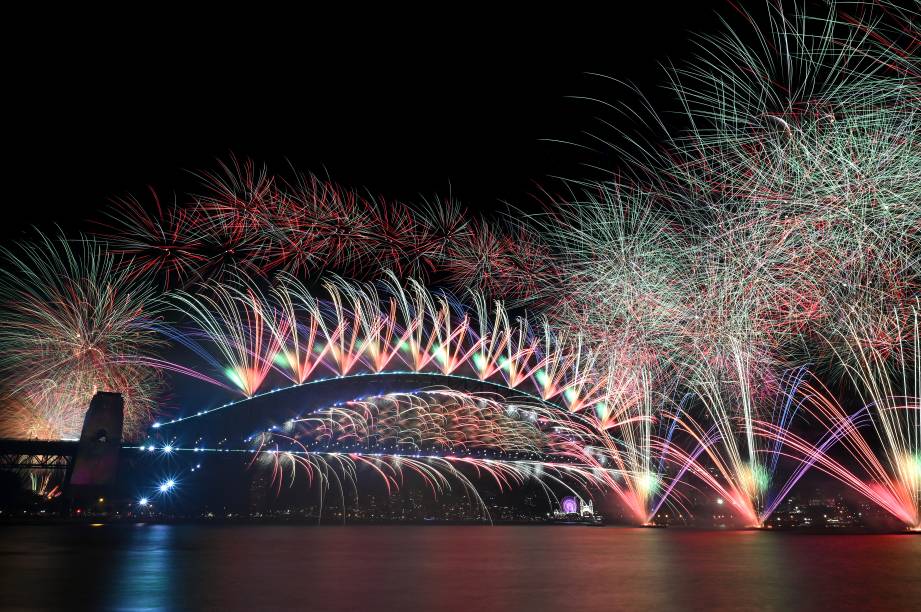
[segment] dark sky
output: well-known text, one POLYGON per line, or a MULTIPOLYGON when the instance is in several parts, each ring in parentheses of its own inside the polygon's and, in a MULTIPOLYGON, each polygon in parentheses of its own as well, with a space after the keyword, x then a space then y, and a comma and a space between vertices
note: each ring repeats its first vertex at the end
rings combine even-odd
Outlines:
POLYGON ((724 0, 686 3, 684 8, 656 2, 638 3, 628 10, 567 10, 567 14, 490 14, 387 16, 334 20, 316 17, 258 19, 240 13, 234 23, 136 20, 123 29, 108 26, 39 28, 28 52, 12 64, 6 89, 7 148, 12 153, 4 207, 15 212, 2 227, 6 238, 17 236, 31 224, 59 223, 76 229, 112 197, 144 193, 149 184, 163 196, 195 188, 188 170, 213 168, 215 159, 234 154, 266 162, 279 173, 291 164, 300 171, 328 172, 335 181, 393 199, 418 200, 419 196, 452 195, 470 207, 491 210, 502 200, 527 208, 549 175, 581 176, 580 162, 615 162, 544 138, 590 142, 581 132, 605 133, 594 117, 613 118, 600 106, 569 97, 590 96, 616 101, 624 90, 585 73, 596 72, 637 83, 655 98, 663 77, 657 65, 670 58, 678 62, 691 51, 689 31, 717 30, 716 11, 731 16, 733 7, 724 0), (426 26, 416 24, 423 16, 432 20, 426 26))

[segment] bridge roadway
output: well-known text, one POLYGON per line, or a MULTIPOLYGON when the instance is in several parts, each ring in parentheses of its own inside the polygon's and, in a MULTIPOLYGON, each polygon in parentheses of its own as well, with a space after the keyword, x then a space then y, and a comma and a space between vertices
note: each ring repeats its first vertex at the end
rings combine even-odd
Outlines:
POLYGON ((38 469, 68 469, 77 451, 78 442, 69 440, 4 439, 0 439, 0 469, 15 470, 38 469))
MULTIPOLYGON (((22 470, 43 469, 66 470, 71 466, 79 443, 71 440, 46 440, 0 439, 0 470, 22 470)), ((386 449, 356 445, 322 444, 307 448, 307 452, 322 454, 357 454, 372 455, 393 454, 423 458, 428 457, 445 457, 444 453, 436 449, 426 450, 407 447, 399 449, 386 449)), ((570 463, 568 459, 536 453, 527 453, 475 451, 469 454, 470 458, 485 459, 499 459, 509 461, 526 461, 570 463)), ((165 452, 162 446, 123 444, 120 453, 127 458, 151 456, 156 456, 165 452)), ((251 453, 253 448, 227 445, 222 448, 202 450, 176 446, 170 453, 205 452, 251 453)), ((300 455, 305 451, 292 443, 288 448, 279 448, 277 452, 293 452, 300 455)), ((451 455, 461 459, 467 454, 460 452, 451 455)))

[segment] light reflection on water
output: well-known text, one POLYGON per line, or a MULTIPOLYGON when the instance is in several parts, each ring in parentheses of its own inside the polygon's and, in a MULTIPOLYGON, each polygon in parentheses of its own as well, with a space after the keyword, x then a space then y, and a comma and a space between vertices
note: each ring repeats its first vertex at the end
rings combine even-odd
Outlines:
POLYGON ((831 610, 852 608, 921 609, 921 537, 812 535, 754 532, 568 527, 378 527, 109 525, 99 528, 74 526, 0 527, 0 605, 13 608, 186 609, 429 610, 576 610, 718 609, 831 610))
POLYGON ((127 545, 116 547, 113 551, 115 572, 109 586, 101 591, 106 595, 103 607, 114 609, 156 610, 175 607, 175 592, 177 581, 174 570, 173 538, 176 534, 176 527, 171 525, 138 525, 131 529, 127 545))

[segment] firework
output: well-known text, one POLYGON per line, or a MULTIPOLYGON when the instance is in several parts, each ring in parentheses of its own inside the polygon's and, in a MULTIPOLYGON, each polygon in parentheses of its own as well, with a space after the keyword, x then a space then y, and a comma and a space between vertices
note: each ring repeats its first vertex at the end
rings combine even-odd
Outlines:
POLYGON ((117 201, 114 209, 109 211, 101 233, 107 237, 107 251, 121 257, 121 263, 137 276, 162 275, 166 287, 183 282, 194 274, 196 270, 206 262, 201 238, 195 230, 195 216, 192 211, 175 205, 164 206, 155 192, 151 192, 153 205, 146 205, 136 198, 129 198, 117 201))
POLYGON ((151 205, 143 205, 133 198, 119 200, 101 225, 100 235, 108 241, 110 252, 125 256, 135 274, 154 274, 170 285, 192 288, 206 280, 232 280, 240 274, 271 277, 279 271, 303 279, 319 278, 331 272, 361 278, 389 268, 401 276, 443 279, 457 289, 477 288, 497 297, 511 297, 522 303, 536 299, 538 277, 547 276, 552 268, 551 255, 524 223, 508 223, 508 228, 472 215, 456 202, 443 199, 411 206, 344 189, 315 175, 297 175, 291 182, 276 176, 249 160, 242 161, 232 157, 228 163, 219 163, 217 172, 199 172, 203 191, 174 206, 163 206, 155 193, 151 205))
MULTIPOLYGON (((331 490, 344 496, 345 489, 357 487, 357 471, 364 467, 383 481, 389 492, 400 488, 410 474, 420 477, 435 496, 451 489, 452 484, 459 484, 487 511, 473 483, 474 476, 487 476, 503 490, 529 481, 538 482, 551 497, 555 485, 573 493, 573 486, 602 490, 623 476, 614 468, 583 461, 569 452, 574 440, 585 434, 585 422, 568 412, 525 397, 513 399, 494 394, 462 392, 444 388, 431 388, 411 393, 394 393, 341 402, 286 420, 282 426, 271 426, 247 437, 239 447, 222 440, 213 450, 199 440, 194 448, 187 448, 180 443, 189 430, 177 429, 165 422, 158 429, 159 445, 172 454, 186 452, 234 452, 249 455, 251 468, 269 470, 276 491, 284 485, 294 486, 302 475, 309 484, 319 483, 322 491, 331 490)), ((154 448, 149 440, 140 450, 154 448)))
MULTIPOLYGON (((448 295, 432 293, 417 281, 402 284, 392 275, 379 285, 362 285, 334 279, 323 286, 329 300, 315 299, 304 285, 288 276, 265 296, 252 286, 214 285, 201 294, 178 293, 175 301, 178 309, 196 324, 193 330, 173 329, 169 335, 188 344, 216 370, 210 380, 237 388, 246 396, 254 396, 272 372, 299 385, 321 377, 390 372, 429 372, 484 381, 527 392, 546 401, 554 401, 574 412, 591 407, 599 398, 601 382, 590 378, 594 357, 577 338, 569 339, 555 335, 545 323, 535 329, 524 318, 513 324, 500 302, 491 310, 482 296, 472 299, 477 308, 468 311, 448 295)), ((163 362, 162 366, 188 372, 188 368, 163 362)))
POLYGON ((144 360, 159 342, 149 323, 158 316, 158 301, 151 285, 133 280, 133 275, 92 241, 83 241, 74 246, 65 239, 39 236, 37 242, 2 252, 9 264, 3 268, 0 289, 4 299, 3 327, 0 336, 4 349, 2 368, 7 379, 4 395, 14 399, 20 410, 5 413, 7 431, 21 435, 50 434, 54 437, 74 437, 79 435, 83 416, 94 393, 99 390, 119 391, 125 395, 125 429, 128 436, 138 433, 147 423, 151 415, 158 379, 154 371, 144 366, 144 360))
MULTIPOLYGON (((697 446, 686 458, 699 457, 720 476, 691 465, 686 468, 735 504, 750 523, 759 525, 776 505, 777 491, 785 491, 814 460, 805 454, 789 479, 777 481, 776 467, 799 404, 789 398, 803 378, 796 366, 805 362, 847 379, 878 408, 891 395, 892 374, 907 363, 900 348, 917 287, 919 150, 914 109, 919 91, 912 56, 879 36, 871 19, 837 19, 833 5, 824 19, 771 7, 767 30, 758 29, 753 15, 742 13, 756 31, 701 38, 698 58, 671 71, 671 84, 691 129, 676 135, 669 134, 643 151, 618 151, 634 166, 627 174, 640 179, 576 184, 582 191, 548 217, 535 219, 559 260, 556 267, 564 288, 552 311, 554 325, 578 328, 592 348, 616 355, 620 391, 652 370, 658 392, 673 397, 666 405, 693 406, 692 410, 653 410, 655 416, 673 418, 697 446), (761 439, 764 430, 774 431, 774 439, 761 439), (753 34, 756 45, 742 44, 753 34)), ((912 412, 879 408, 871 421, 880 425, 894 458, 888 464, 911 464, 911 421, 894 417, 912 412)), ((612 403, 621 409, 639 404, 640 396, 617 392, 612 403)), ((634 444, 649 465, 651 444, 634 444)), ((680 465, 683 450, 672 443, 669 451, 680 465)), ((667 125, 654 116, 650 125, 667 125)))

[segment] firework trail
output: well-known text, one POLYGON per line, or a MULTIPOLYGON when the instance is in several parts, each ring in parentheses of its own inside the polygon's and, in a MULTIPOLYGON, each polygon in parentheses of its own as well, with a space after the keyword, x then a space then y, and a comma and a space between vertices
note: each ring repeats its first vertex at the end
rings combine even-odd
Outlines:
MULTIPOLYGON (((682 163, 672 166, 680 185, 700 195, 707 218, 715 220, 724 244, 735 244, 727 254, 745 295, 742 321, 756 333, 740 344, 770 370, 803 358, 848 381, 866 408, 862 413, 882 443, 883 461, 868 456, 870 446, 855 439, 859 430, 845 426, 848 437, 829 436, 852 447, 877 483, 864 490, 883 489, 900 502, 880 504, 913 526, 918 513, 906 511, 916 487, 910 470, 917 432, 912 409, 917 397, 915 388, 899 399, 892 386, 899 380, 904 391, 914 378, 910 352, 904 351, 917 289, 919 171, 916 101, 921 90, 910 70, 893 71, 877 57, 875 27, 848 27, 847 20, 776 13, 770 32, 757 31, 761 46, 749 47, 728 35, 703 46, 702 60, 675 75, 676 90, 697 122, 693 131, 674 141, 682 163)), ((758 446, 754 429, 772 431, 774 439, 785 440, 780 424, 763 425, 765 418, 746 398, 744 372, 740 371, 735 384, 742 393, 718 414, 741 411, 750 449, 758 446)), ((843 427, 840 414, 828 408, 835 402, 826 397, 824 414, 830 431, 843 427)), ((802 456, 827 471, 827 457, 802 456)))
POLYGON ((160 444, 169 445, 170 453, 195 452, 238 452, 249 456, 251 467, 271 472, 271 484, 279 493, 284 484, 295 487, 300 474, 309 483, 342 496, 350 488, 357 491, 358 470, 365 469, 380 479, 390 492, 400 489, 409 476, 419 477, 436 497, 458 484, 489 514, 472 480, 489 477, 502 491, 529 481, 538 483, 552 500, 555 486, 574 493, 574 487, 602 491, 621 476, 617 470, 575 460, 565 452, 584 431, 584 421, 568 413, 526 397, 511 399, 494 394, 461 392, 449 389, 431 388, 412 393, 394 393, 342 402, 288 420, 280 427, 272 426, 249 436, 245 447, 235 448, 221 442, 218 449, 207 448, 200 440, 192 449, 181 446, 182 431, 172 431, 168 423, 159 428, 160 444))
MULTIPOLYGON (((846 346, 849 352, 836 354, 863 407, 849 415, 826 386, 817 381, 809 387, 804 403, 825 425, 828 432, 822 444, 810 446, 797 436, 791 446, 800 454, 814 461, 817 467, 865 496, 913 529, 921 529, 921 408, 921 343, 919 339, 918 302, 914 303, 905 319, 898 316, 890 329, 896 344, 878 342, 878 336, 861 335, 863 316, 843 323, 854 335, 846 346), (851 458, 848 462, 836 460, 832 452, 834 444, 839 444, 851 458)), ((782 437, 777 432, 766 426, 767 436, 782 437)))
MULTIPOLYGON (((788 374, 804 361, 862 387, 871 386, 874 407, 893 394, 885 388, 897 363, 906 320, 917 292, 919 142, 915 108, 919 92, 915 56, 881 39, 876 21, 838 16, 835 5, 823 19, 770 6, 766 30, 750 13, 742 13, 748 31, 700 38, 698 58, 670 71, 671 84, 690 129, 646 146, 625 134, 641 150, 617 150, 637 179, 579 184, 584 194, 561 204, 548 220, 536 219, 558 259, 565 291, 551 313, 554 324, 581 329, 588 343, 619 355, 621 376, 633 380, 644 367, 660 372, 658 388, 692 396, 695 410, 680 412, 679 429, 696 439, 702 459, 721 476, 706 482, 736 503, 751 524, 761 524, 776 504, 768 491, 788 489, 773 473, 797 405, 789 399, 801 377, 788 374), (865 372, 867 347, 890 359, 890 372, 865 372), (761 439, 765 428, 775 432, 774 439, 761 439)), ((913 49, 918 39, 902 13, 901 27, 886 30, 913 49)), ((887 423, 903 412, 885 409, 875 414, 872 423, 887 423)), ((883 425, 884 430, 913 438, 905 422, 883 425)), ((904 441, 887 432, 887 446, 904 448, 904 441)), ((633 405, 637 398, 618 398, 621 406, 633 405)), ((652 116, 649 125, 669 124, 652 116)), ((676 459, 684 451, 671 445, 676 459)))
MULTIPOLYGON (((828 372, 845 377, 860 397, 883 449, 883 462, 868 456, 870 446, 853 438, 859 430, 846 426, 849 437, 829 436, 850 445, 878 482, 864 490, 883 488, 898 502, 880 504, 913 526, 918 511, 906 512, 915 489, 910 469, 917 432, 911 407, 916 399, 896 399, 892 386, 899 368, 906 389, 905 334, 917 291, 919 142, 915 106, 919 91, 917 79, 891 72, 871 54, 853 55, 853 48, 874 49, 872 29, 842 27, 841 21, 777 14, 772 31, 759 34, 762 44, 758 52, 727 37, 704 46, 704 60, 676 75, 676 89, 698 121, 693 132, 674 141, 682 163, 671 167, 683 187, 701 195, 706 218, 714 220, 722 244, 732 245, 726 255, 743 294, 740 323, 754 331, 738 343, 719 341, 734 352, 741 346, 755 357, 734 362, 768 364, 768 373, 798 357, 820 363, 828 372)), ((764 424, 765 416, 749 398, 750 378, 741 367, 730 387, 740 391, 727 407, 710 410, 712 417, 740 412, 749 450, 757 447, 756 429, 772 432, 775 440, 787 440, 779 423, 764 424)), ((825 415, 837 415, 827 426, 840 429, 841 417, 826 398, 825 415)), ((827 470, 827 456, 801 455, 806 462, 827 470)), ((759 482, 757 464, 751 459, 753 482, 759 482)))
MULTIPOLYGON (((171 330, 170 335, 187 343, 210 364, 216 375, 208 380, 252 398, 271 376, 284 377, 297 386, 330 376, 342 378, 389 372, 428 372, 498 385, 543 402, 539 420, 564 433, 554 437, 547 452, 591 472, 623 501, 637 522, 648 522, 673 490, 672 473, 687 471, 696 458, 673 449, 674 423, 657 417, 653 375, 648 366, 625 375, 634 353, 624 353, 622 362, 612 362, 603 367, 579 337, 557 335, 546 322, 536 329, 523 319, 514 324, 500 302, 490 308, 481 294, 470 294, 474 308, 465 308, 448 296, 431 292, 415 281, 404 285, 392 275, 387 283, 361 285, 337 279, 326 284, 327 301, 318 299, 290 275, 264 295, 250 287, 215 286, 211 291, 217 298, 180 294, 176 304, 195 325, 194 330, 171 330)), ((370 434, 366 422, 381 406, 353 401, 331 412, 338 416, 362 411, 362 418, 350 417, 348 439, 365 440, 370 434)), ((490 440, 491 450, 506 450, 519 438, 506 428, 497 435, 496 422, 479 419, 468 435, 490 440)), ((333 438, 342 437, 341 424, 329 425, 330 414, 304 417, 311 424, 324 419, 333 438)), ((401 430, 404 441, 420 435, 401 430)), ((424 435, 451 440, 444 433, 424 435)), ((373 420, 378 429, 383 421, 378 414, 373 420)), ((187 369, 163 363, 167 369, 187 369)))
POLYGON ((228 163, 219 163, 217 172, 198 172, 203 194, 191 196, 187 203, 164 207, 154 193, 152 205, 143 205, 133 198, 118 200, 100 225, 100 236, 109 243, 110 252, 126 257, 124 261, 136 275, 151 274, 160 278, 166 287, 192 288, 206 280, 232 280, 240 274, 257 277, 285 273, 304 279, 316 279, 332 272, 360 278, 387 268, 401 276, 436 280, 458 290, 477 289, 498 298, 513 299, 522 304, 538 299, 536 278, 552 273, 552 256, 524 223, 510 219, 504 223, 482 219, 450 200, 437 200, 412 207, 342 188, 315 175, 298 175, 290 182, 269 173, 267 168, 232 157, 228 163))
POLYGON ((4 411, 4 434, 18 436, 78 437, 91 396, 98 390, 117 390, 125 396, 125 427, 127 436, 138 434, 149 422, 159 384, 158 375, 143 363, 160 342, 149 324, 160 314, 157 295, 150 284, 133 280, 133 275, 90 239, 74 245, 65 239, 39 235, 36 242, 1 251, 7 263, 0 273, 0 291, 4 305, 0 335, 3 348, 4 397, 15 399, 16 411, 4 411))
POLYGON ((335 278, 323 284, 328 300, 316 299, 304 284, 287 275, 264 295, 252 284, 215 284, 200 293, 178 292, 174 300, 177 309, 194 324, 194 329, 163 328, 171 338, 187 345, 211 365, 214 376, 195 373, 183 365, 160 362, 159 366, 193 375, 226 388, 235 388, 248 397, 257 393, 271 373, 299 385, 324 376, 344 377, 356 374, 391 372, 429 372, 490 382, 511 389, 522 390, 575 412, 600 402, 602 382, 591 377, 595 356, 584 348, 580 338, 556 335, 545 321, 534 327, 525 318, 513 322, 500 302, 491 308, 481 294, 470 295, 475 308, 468 309, 446 294, 433 293, 417 282, 402 283, 392 274, 379 284, 359 284, 335 278))

